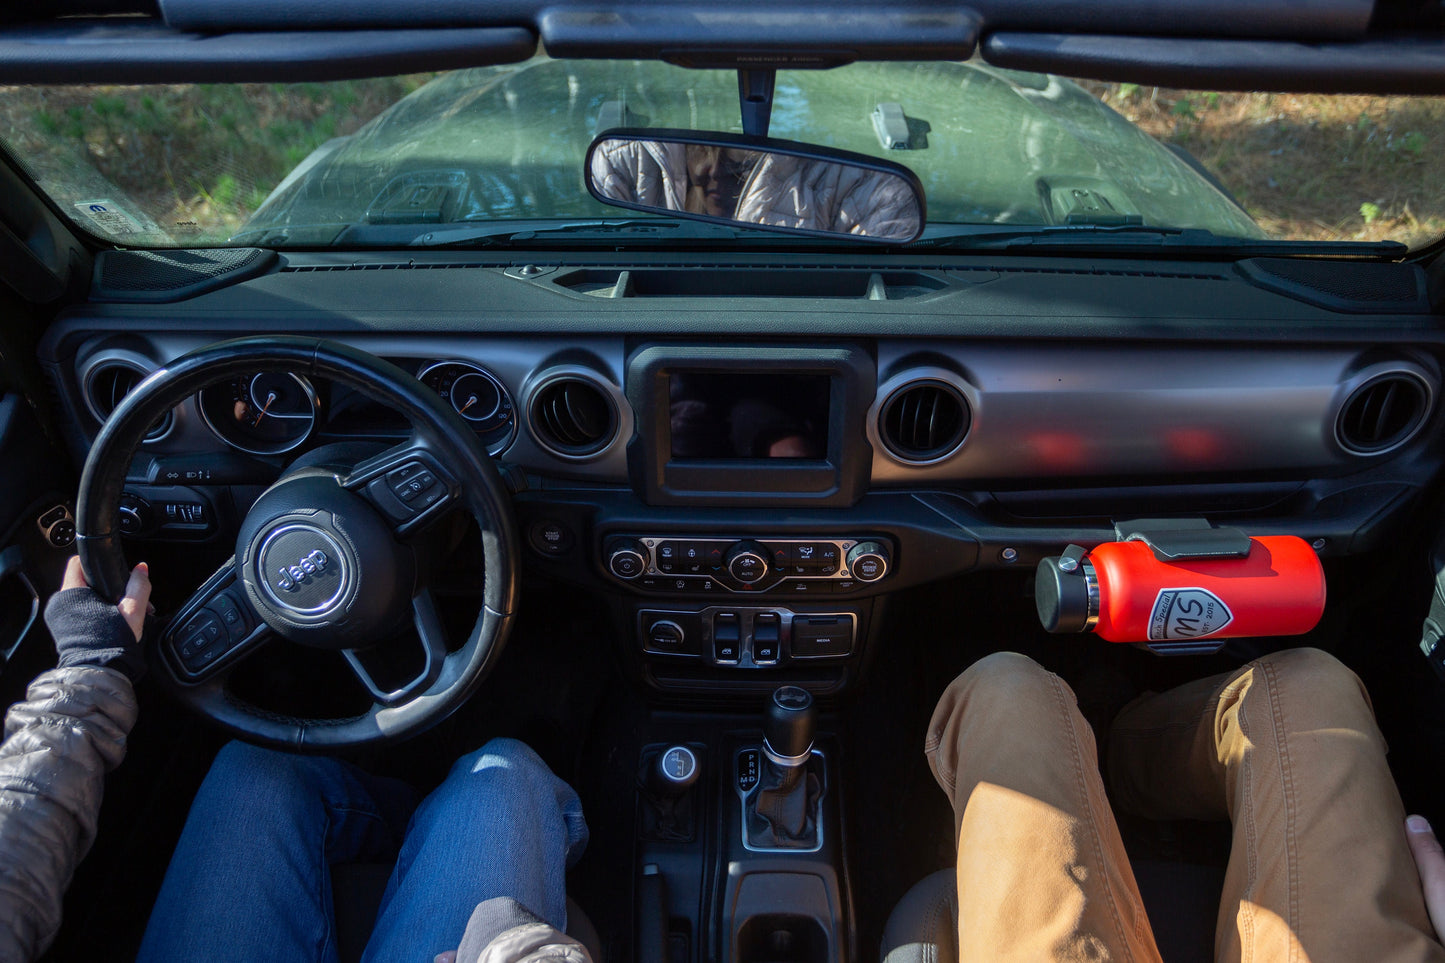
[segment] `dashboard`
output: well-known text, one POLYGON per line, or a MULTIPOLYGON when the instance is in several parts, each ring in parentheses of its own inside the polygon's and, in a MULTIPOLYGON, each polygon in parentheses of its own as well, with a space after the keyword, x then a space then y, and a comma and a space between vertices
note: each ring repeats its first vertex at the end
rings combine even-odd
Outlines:
MULTIPOLYGON (((205 276, 189 286, 146 285, 148 259, 104 253, 96 275, 129 280, 68 311, 47 331, 40 353, 73 430, 68 442, 80 460, 103 417, 142 376, 193 349, 228 338, 271 332, 331 337, 395 363, 454 407, 507 472, 533 569, 608 598, 629 660, 659 691, 748 690, 787 680, 844 687, 864 664, 877 605, 896 590, 987 567, 1027 570, 1068 543, 1104 542, 1121 519, 1198 516, 1260 534, 1301 534, 1327 559, 1379 546, 1440 471, 1441 338, 1418 267, 1340 261, 1324 271, 1273 258, 1238 264, 934 257, 930 262, 779 264, 780 256, 727 264, 625 255, 479 260, 472 252, 418 255, 286 253, 239 277, 205 276)), ((122 529, 137 539, 226 542, 246 504, 293 459, 332 445, 387 445, 406 434, 404 420, 364 395, 287 372, 256 371, 206 388, 158 422, 133 463, 122 529)))

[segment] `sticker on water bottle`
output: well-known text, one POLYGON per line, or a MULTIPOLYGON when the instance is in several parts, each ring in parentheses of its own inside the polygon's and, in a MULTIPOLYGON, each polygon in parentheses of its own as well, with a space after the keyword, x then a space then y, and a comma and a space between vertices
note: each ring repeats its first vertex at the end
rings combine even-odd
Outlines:
POLYGON ((1212 593, 1202 588, 1181 587, 1160 590, 1153 607, 1147 636, 1151 642, 1191 640, 1210 636, 1222 630, 1232 622, 1233 616, 1224 602, 1212 593))

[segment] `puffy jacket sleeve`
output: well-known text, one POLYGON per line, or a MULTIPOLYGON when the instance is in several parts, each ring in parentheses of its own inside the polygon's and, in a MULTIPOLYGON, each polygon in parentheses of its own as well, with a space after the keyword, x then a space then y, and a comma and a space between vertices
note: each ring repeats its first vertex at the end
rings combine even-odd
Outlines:
POLYGON ((592 963, 590 955, 578 941, 557 930, 533 914, 524 906, 510 897, 495 897, 479 904, 473 912, 457 953, 457 963, 592 963))
POLYGON ((119 764, 124 756, 127 736, 136 719, 137 709, 132 683, 118 670, 85 665, 44 672, 30 684, 25 701, 12 706, 5 718, 5 740, 0 746, 0 960, 30 960, 48 948, 58 929, 63 895, 76 866, 94 842, 105 774, 119 764))

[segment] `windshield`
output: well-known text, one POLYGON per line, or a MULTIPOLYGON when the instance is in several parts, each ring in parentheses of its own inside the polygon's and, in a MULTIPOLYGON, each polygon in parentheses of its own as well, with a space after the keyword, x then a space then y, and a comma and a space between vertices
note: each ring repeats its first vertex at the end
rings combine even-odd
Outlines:
MULTIPOLYGON (((130 246, 267 245, 317 246, 407 243, 446 224, 525 228, 637 216, 594 201, 583 184, 583 157, 595 134, 614 127, 659 127, 741 132, 735 73, 692 70, 652 62, 555 60, 539 57, 527 63, 430 75, 314 84, 13 87, 0 92, 0 140, 68 218, 105 241, 130 246)), ((977 63, 858 63, 828 71, 779 71, 769 135, 887 158, 911 168, 924 188, 930 234, 978 225, 1201 229, 1223 237, 1326 241, 1395 240, 1418 246, 1445 234, 1445 99, 1302 96, 1171 91, 1005 71, 977 63)))

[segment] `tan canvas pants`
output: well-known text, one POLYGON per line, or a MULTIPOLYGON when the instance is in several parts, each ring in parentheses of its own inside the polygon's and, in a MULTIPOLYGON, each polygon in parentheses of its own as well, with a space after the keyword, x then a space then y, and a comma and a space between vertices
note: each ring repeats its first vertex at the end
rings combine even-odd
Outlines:
MULTIPOLYGON (((1385 761, 1385 747, 1361 682, 1346 667, 1317 649, 1294 649, 1272 655, 1227 674, 1140 698, 1120 712, 1111 733, 1110 779, 1120 807, 1150 819, 1231 819, 1233 840, 1217 925, 1215 952, 1217 960, 1372 963, 1445 959, 1445 949, 1434 940, 1405 836, 1403 807, 1385 761)), ((954 806, 958 857, 960 956, 965 961, 1159 960, 1159 955, 1099 772, 1093 735, 1066 683, 1022 655, 1002 652, 975 663, 949 686, 935 711, 925 744, 933 772, 954 806)))

